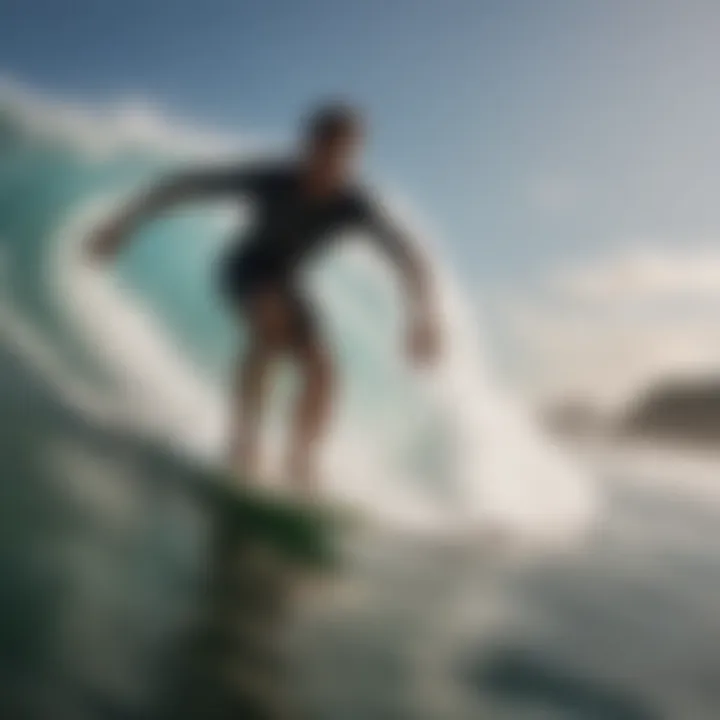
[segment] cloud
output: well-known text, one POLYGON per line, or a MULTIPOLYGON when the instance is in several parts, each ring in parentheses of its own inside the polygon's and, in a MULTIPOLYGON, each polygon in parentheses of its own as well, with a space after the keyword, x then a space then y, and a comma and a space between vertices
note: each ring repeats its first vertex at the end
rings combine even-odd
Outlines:
POLYGON ((104 160, 124 151, 152 151, 160 154, 199 157, 223 157, 230 153, 251 151, 266 145, 262 139, 245 133, 231 134, 202 130, 187 122, 181 123, 169 118, 157 105, 143 98, 124 97, 102 104, 91 105, 77 101, 54 98, 33 90, 6 76, 0 76, 0 111, 6 119, 11 120, 17 136, 42 138, 51 143, 71 146, 84 152, 89 160, 104 160))
POLYGON ((720 373, 720 252, 708 246, 695 246, 683 249, 643 246, 575 266, 558 269, 539 288, 512 299, 506 307, 506 327, 519 358, 518 379, 533 395, 545 400, 566 397, 584 398, 613 407, 631 399, 645 388, 665 378, 720 373))
POLYGON ((720 302, 720 248, 704 244, 685 248, 663 248, 646 245, 599 261, 592 265, 562 269, 555 274, 553 282, 557 289, 578 300, 606 303, 631 303, 689 299, 720 302))

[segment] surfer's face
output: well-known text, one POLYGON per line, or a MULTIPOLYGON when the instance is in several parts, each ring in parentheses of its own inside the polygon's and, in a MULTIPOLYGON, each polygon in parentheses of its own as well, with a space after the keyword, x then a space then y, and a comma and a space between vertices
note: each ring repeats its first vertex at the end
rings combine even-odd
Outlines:
POLYGON ((354 129, 315 141, 309 148, 309 162, 316 177, 326 186, 340 186, 350 179, 353 174, 362 149, 362 136, 358 130, 354 129))

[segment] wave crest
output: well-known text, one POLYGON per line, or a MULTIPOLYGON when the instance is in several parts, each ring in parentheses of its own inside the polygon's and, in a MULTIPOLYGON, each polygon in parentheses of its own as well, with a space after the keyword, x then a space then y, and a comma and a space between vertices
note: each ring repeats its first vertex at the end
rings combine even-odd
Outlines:
MULTIPOLYGON (((588 524, 597 500, 591 482, 542 436, 521 406, 501 391, 491 379, 473 315, 451 273, 428 242, 427 248, 437 269, 439 294, 447 341, 445 360, 433 376, 416 376, 401 367, 396 356, 397 299, 384 271, 351 246, 313 274, 312 288, 318 295, 343 363, 346 395, 326 453, 327 491, 336 498, 357 504, 375 517, 414 526, 471 529, 479 526, 534 540, 568 539, 588 524)), ((196 268, 209 267, 217 250, 217 226, 204 216, 172 225, 173 253, 165 253, 162 268, 141 257, 122 265, 115 276, 85 264, 79 248, 90 229, 117 199, 117 189, 173 158, 240 152, 244 143, 203 133, 189 135, 158 114, 92 111, 66 107, 8 87, 0 88, 0 155, 9 145, 1 134, 23 133, 24 150, 13 149, 14 176, 0 168, 0 191, 20 181, 27 200, 40 206, 47 201, 48 178, 42 160, 48 141, 47 116, 64 119, 52 126, 61 128, 65 154, 46 158, 61 178, 72 178, 74 192, 56 207, 52 224, 32 230, 7 221, 0 203, 0 232, 12 257, 24 229, 32 235, 34 256, 28 262, 46 266, 50 273, 32 275, 38 283, 47 283, 61 307, 62 331, 90 350, 110 380, 104 391, 111 393, 132 423, 161 434, 186 450, 216 458, 224 442, 226 383, 216 371, 231 359, 211 362, 187 348, 207 344, 208 323, 217 336, 228 332, 228 326, 206 322, 211 310, 207 278, 201 278, 196 268), (171 310, 179 303, 188 308, 196 327, 180 326, 171 310), (88 140, 94 165, 93 173, 86 172, 88 140)), ((162 222, 144 232, 142 242, 159 253, 170 232, 162 222)), ((229 342, 209 343, 215 354, 228 352, 229 342)), ((276 447, 282 423, 273 423, 271 444, 276 447)))

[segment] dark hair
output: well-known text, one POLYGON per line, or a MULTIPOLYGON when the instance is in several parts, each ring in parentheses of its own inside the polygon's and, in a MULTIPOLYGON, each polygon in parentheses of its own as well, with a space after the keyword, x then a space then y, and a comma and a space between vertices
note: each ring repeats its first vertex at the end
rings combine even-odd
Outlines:
POLYGON ((350 105, 341 103, 330 103, 316 108, 310 115, 306 123, 305 130, 306 138, 314 144, 332 141, 341 137, 361 132, 363 125, 363 119, 359 111, 350 105))

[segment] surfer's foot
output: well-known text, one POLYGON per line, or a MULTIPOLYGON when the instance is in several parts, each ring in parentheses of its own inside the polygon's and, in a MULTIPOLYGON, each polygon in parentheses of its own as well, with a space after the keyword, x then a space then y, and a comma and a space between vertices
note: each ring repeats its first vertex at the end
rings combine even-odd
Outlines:
POLYGON ((287 465, 287 472, 288 480, 291 484, 295 492, 304 500, 312 501, 316 498, 318 489, 318 479, 315 465, 308 451, 304 449, 299 451, 295 450, 290 453, 287 465))
POLYGON ((251 484, 258 477, 259 469, 259 459, 257 449, 250 444, 246 443, 238 443, 231 453, 230 461, 230 465, 232 472, 236 479, 244 484, 251 484))

